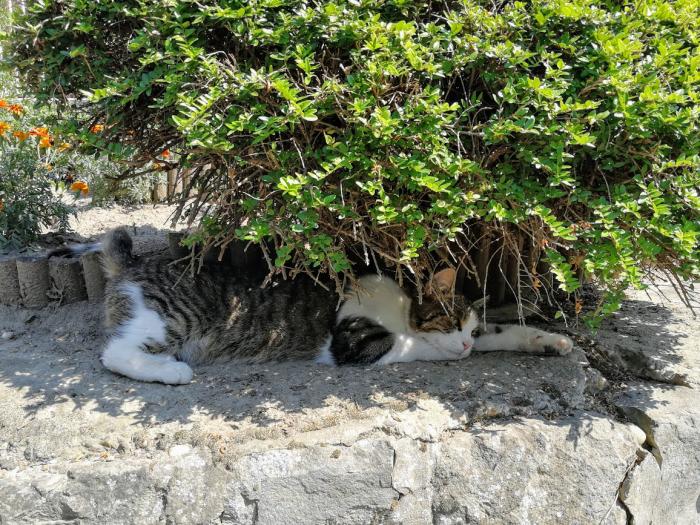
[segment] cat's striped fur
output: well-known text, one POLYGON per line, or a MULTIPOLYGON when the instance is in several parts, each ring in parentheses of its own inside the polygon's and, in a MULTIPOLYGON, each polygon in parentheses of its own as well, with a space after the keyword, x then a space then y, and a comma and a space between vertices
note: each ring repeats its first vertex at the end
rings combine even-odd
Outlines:
POLYGON ((562 354, 569 352, 573 344, 568 338, 520 326, 480 327, 477 314, 461 295, 452 293, 449 308, 435 298, 453 290, 455 271, 448 270, 436 274, 422 302, 413 299, 389 278, 375 275, 360 278, 358 288, 348 291, 340 309, 336 311, 339 298, 307 277, 278 282, 264 288, 223 266, 211 266, 194 276, 166 257, 154 257, 140 261, 131 256, 131 239, 125 229, 117 229, 107 235, 101 245, 103 264, 109 279, 106 291, 106 323, 112 334, 102 354, 102 363, 111 370, 138 380, 178 384, 189 383, 193 375, 191 365, 224 357, 254 361, 283 360, 310 360, 331 365, 385 363, 421 360, 458 359, 466 357, 473 350, 518 350, 531 352, 562 354), (478 329, 490 332, 473 339, 478 329))

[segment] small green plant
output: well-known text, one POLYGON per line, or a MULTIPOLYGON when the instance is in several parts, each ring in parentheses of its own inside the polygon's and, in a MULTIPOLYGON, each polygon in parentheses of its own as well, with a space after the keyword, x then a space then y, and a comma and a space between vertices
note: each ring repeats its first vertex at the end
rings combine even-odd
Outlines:
POLYGON ((64 119, 62 130, 94 151, 130 158, 133 169, 151 168, 165 149, 177 153, 177 161, 160 159, 169 167, 187 167, 207 216, 199 235, 204 243, 222 244, 234 237, 276 246, 273 271, 348 274, 353 259, 380 260, 416 281, 424 280, 439 258, 449 257, 471 267, 483 237, 501 238, 505 250, 490 259, 515 261, 516 282, 539 292, 546 281, 537 263, 546 259, 560 288, 575 295, 582 279, 596 280, 607 292, 595 315, 613 311, 627 286, 642 287, 652 267, 686 280, 700 275, 700 50, 700 19, 697 0, 534 0, 530 2, 363 0, 322 0, 312 3, 283 0, 228 0, 189 2, 43 0, 33 3, 13 34, 12 51, 5 59, 46 102, 60 93, 65 104, 78 100, 84 118, 64 119))

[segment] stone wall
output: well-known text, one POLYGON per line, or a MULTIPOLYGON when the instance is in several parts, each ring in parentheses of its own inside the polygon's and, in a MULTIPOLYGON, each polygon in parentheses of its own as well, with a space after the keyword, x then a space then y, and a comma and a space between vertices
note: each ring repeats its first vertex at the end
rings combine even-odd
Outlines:
POLYGON ((180 387, 138 383, 103 371, 97 357, 101 345, 100 312, 86 302, 31 312, 0 305, 0 332, 11 334, 0 342, 0 523, 163 523, 182 524, 395 523, 408 524, 509 523, 518 524, 579 523, 692 524, 700 522, 700 347, 700 321, 676 303, 661 304, 635 295, 617 317, 603 327, 594 344, 588 337, 578 337, 575 352, 562 358, 499 353, 472 356, 461 362, 336 369, 304 364, 238 365, 234 363, 198 368, 194 384, 180 387), (638 363, 626 370, 621 360, 616 374, 595 369, 590 363, 630 351, 653 357, 655 381, 641 379, 638 363))

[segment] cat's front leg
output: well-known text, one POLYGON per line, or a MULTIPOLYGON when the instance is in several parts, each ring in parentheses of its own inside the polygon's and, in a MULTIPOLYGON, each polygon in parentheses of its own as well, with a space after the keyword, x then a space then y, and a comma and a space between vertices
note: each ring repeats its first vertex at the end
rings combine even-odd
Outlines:
POLYGON ((487 325, 486 331, 476 338, 473 351, 518 351, 548 355, 566 355, 573 349, 573 342, 566 336, 548 332, 535 328, 517 325, 487 325))
POLYGON ((396 334, 391 349, 376 362, 379 364, 386 364, 402 362, 449 360, 455 360, 462 359, 468 356, 471 351, 471 345, 465 347, 462 343, 450 345, 446 345, 441 341, 432 341, 436 338, 429 335, 422 337, 414 335, 404 334, 396 334))
POLYGON ((571 352, 573 348, 573 341, 566 336, 560 334, 552 333, 529 327, 518 327, 526 331, 526 341, 523 347, 523 351, 547 355, 565 355, 571 352))

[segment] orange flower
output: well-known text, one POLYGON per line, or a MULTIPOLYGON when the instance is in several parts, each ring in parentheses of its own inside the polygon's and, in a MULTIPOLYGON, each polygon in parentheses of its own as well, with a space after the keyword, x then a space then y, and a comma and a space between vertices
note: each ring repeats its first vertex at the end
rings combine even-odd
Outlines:
POLYGON ((72 183, 70 187, 70 191, 80 191, 84 197, 86 195, 89 193, 89 187, 87 183, 83 181, 77 181, 72 183))
POLYGON ((22 105, 18 104, 12 104, 8 106, 8 110, 15 115, 19 116, 20 115, 25 111, 22 105))
POLYGON ((10 125, 6 122, 2 121, 0 121, 0 136, 4 136, 6 132, 10 130, 11 129, 10 125))
POLYGON ((63 152, 67 150, 72 148, 71 144, 64 142, 63 144, 62 142, 58 148, 59 152, 63 152))
POLYGON ((48 148, 52 147, 52 139, 49 137, 43 137, 40 139, 39 146, 42 148, 48 148))
POLYGON ((164 149, 161 154, 162 157, 166 159, 170 157, 170 154, 169 149, 164 149))
POLYGON ((13 131, 13 136, 17 138, 21 142, 25 141, 30 135, 28 132, 20 131, 15 131, 14 133, 13 131))
POLYGON ((6 100, 2 99, 0 99, 0 109, 5 108, 8 106, 8 102, 6 100))
POLYGON ((30 130, 29 134, 33 136, 44 137, 49 137, 49 132, 47 128, 45 127, 35 127, 30 130))
POLYGON ((94 124, 90 129, 91 132, 94 133, 98 133, 104 130, 104 125, 102 124, 94 124))

